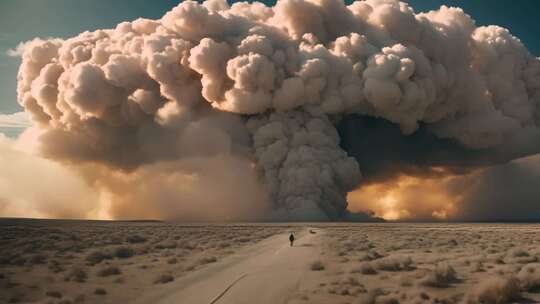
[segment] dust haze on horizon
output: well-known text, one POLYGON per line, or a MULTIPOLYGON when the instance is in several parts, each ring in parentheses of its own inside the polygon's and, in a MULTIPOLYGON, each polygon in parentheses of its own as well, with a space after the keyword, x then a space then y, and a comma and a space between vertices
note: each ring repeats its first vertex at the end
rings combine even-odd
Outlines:
POLYGON ((535 57, 509 30, 498 26, 476 26, 473 17, 459 8, 446 7, 419 14, 406 3, 392 0, 357 1, 347 6, 340 0, 278 0, 275 6, 243 2, 229 4, 223 0, 209 0, 202 3, 183 1, 158 20, 142 19, 120 23, 116 28, 85 32, 69 39, 39 38, 23 43, 10 52, 22 56, 18 79, 18 100, 34 123, 16 141, 0 135, 0 216, 95 218, 148 218, 187 221, 265 220, 288 221, 367 220, 372 216, 393 220, 540 220, 540 155, 540 58, 535 57))

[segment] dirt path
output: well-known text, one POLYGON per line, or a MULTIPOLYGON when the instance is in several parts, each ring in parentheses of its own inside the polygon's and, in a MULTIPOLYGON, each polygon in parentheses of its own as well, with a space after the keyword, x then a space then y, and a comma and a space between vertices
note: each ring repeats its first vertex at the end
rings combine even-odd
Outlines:
POLYGON ((256 245, 245 248, 239 252, 215 264, 182 277, 157 293, 140 299, 139 303, 151 303, 170 304, 174 303, 191 304, 242 304, 263 303, 276 304, 287 303, 296 293, 302 280, 310 271, 310 264, 319 258, 321 230, 316 230, 314 235, 307 229, 298 235, 294 247, 289 246, 287 234, 276 235, 256 245))

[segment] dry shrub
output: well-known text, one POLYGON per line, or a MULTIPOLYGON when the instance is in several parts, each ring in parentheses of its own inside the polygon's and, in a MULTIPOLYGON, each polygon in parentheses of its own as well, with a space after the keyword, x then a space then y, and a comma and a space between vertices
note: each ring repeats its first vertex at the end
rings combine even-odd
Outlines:
POLYGON ((321 271, 325 269, 325 267, 323 263, 321 261, 317 260, 318 261, 315 261, 311 264, 310 269, 314 271, 321 271))
POLYGON ((434 287, 440 288, 447 287, 453 282, 457 281, 457 274, 453 267, 445 263, 440 263, 436 265, 435 269, 431 271, 425 276, 420 280, 420 284, 425 286, 434 287))
POLYGON ((414 269, 412 260, 410 257, 400 256, 391 256, 382 259, 378 261, 376 265, 379 270, 390 271, 405 271, 412 270, 414 269))
POLYGON ((50 260, 48 264, 48 269, 54 273, 62 272, 65 270, 61 264, 56 260, 50 260))
POLYGON ((121 269, 120 271, 119 267, 114 266, 111 266, 100 269, 97 274, 97 275, 101 277, 105 277, 115 275, 120 275, 121 273, 121 269))
POLYGON ((61 292, 57 291, 47 291, 46 294, 46 296, 54 298, 62 298, 62 296, 63 296, 61 292))
POLYGON ((109 251, 103 250, 96 250, 87 255, 86 257, 86 261, 90 262, 92 264, 98 264, 102 262, 103 260, 112 259, 112 255, 109 251))
POLYGON ((208 257, 203 257, 198 260, 198 265, 202 265, 216 262, 217 260, 217 258, 212 256, 208 257))
POLYGON ((43 254, 35 254, 30 257, 29 262, 33 264, 45 264, 47 259, 47 255, 43 254))
POLYGON ((229 247, 232 245, 228 242, 221 242, 217 244, 218 249, 219 248, 223 248, 221 249, 229 247))
POLYGON ((126 241, 133 244, 138 243, 143 243, 147 241, 148 240, 144 237, 139 235, 131 235, 126 238, 126 241))
POLYGON ((179 243, 178 247, 188 250, 193 250, 197 248, 196 244, 195 244, 192 242, 187 241, 183 241, 179 243))
POLYGON ((515 248, 511 250, 508 253, 509 256, 514 258, 521 257, 527 257, 531 255, 524 249, 520 248, 515 248))
POLYGON ((372 266, 372 264, 368 262, 363 262, 365 263, 361 263, 358 267, 353 268, 351 271, 351 273, 359 273, 367 275, 372 275, 377 274, 377 273, 376 269, 372 266))
POLYGON ((107 293, 107 291, 103 288, 96 288, 94 292, 94 294, 99 295, 106 295, 107 293))
POLYGON ((383 256, 376 251, 374 250, 369 250, 369 251, 362 255, 359 259, 361 261, 370 261, 382 258, 383 256))
POLYGON ((168 274, 163 274, 159 276, 154 280, 154 284, 163 284, 168 283, 174 281, 174 277, 172 275, 168 274))
POLYGON ((129 258, 135 255, 135 251, 130 247, 124 246, 119 246, 121 247, 117 247, 114 252, 115 257, 123 259, 125 258, 129 258))
POLYGON ((507 278, 501 277, 494 277, 481 282, 470 290, 465 296, 464 303, 467 304, 506 304, 512 301, 520 298, 519 281, 514 277, 507 278))
POLYGON ((381 289, 377 288, 378 289, 373 289, 367 292, 368 293, 361 294, 356 303, 359 304, 398 304, 400 303, 397 297, 386 292, 381 289))
POLYGON ((25 257, 21 256, 17 256, 12 258, 9 263, 12 265, 17 266, 24 266, 26 264, 27 260, 25 257))
POLYGON ((85 302, 86 298, 84 294, 80 294, 78 295, 74 298, 74 302, 76 303, 80 303, 85 302))
POLYGON ((528 264, 523 267, 519 272, 517 276, 519 280, 521 288, 526 291, 536 291, 540 289, 540 264, 528 264))
POLYGON ((508 257, 511 263, 518 263, 522 264, 533 263, 538 261, 537 257, 530 254, 527 250, 520 248, 514 248, 508 252, 508 257))
POLYGON ((155 245, 155 248, 158 249, 173 249, 177 248, 178 245, 177 242, 173 241, 164 241, 155 245))
POLYGON ((88 276, 85 270, 81 268, 77 267, 75 267, 64 277, 65 281, 70 281, 81 282, 79 283, 85 282, 88 276))

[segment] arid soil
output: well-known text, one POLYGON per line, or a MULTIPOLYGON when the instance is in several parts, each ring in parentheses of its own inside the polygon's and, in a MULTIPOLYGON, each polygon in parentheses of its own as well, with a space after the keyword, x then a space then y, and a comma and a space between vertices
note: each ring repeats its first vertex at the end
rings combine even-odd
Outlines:
POLYGON ((233 253, 242 247, 250 245, 277 233, 283 232, 285 228, 280 226, 226 225, 188 225, 154 222, 51 221, 43 220, 0 220, 0 303, 127 303, 131 302, 150 290, 155 290, 190 272, 194 272, 210 264, 219 262, 222 258, 233 253))
POLYGON ((1 220, 0 225, 0 303, 219 303, 357 304, 374 303, 540 303, 540 225, 528 224, 410 224, 406 223, 348 224, 231 224, 192 225, 154 222, 117 222, 1 220), (294 247, 289 247, 288 236, 292 232, 298 237, 294 247))

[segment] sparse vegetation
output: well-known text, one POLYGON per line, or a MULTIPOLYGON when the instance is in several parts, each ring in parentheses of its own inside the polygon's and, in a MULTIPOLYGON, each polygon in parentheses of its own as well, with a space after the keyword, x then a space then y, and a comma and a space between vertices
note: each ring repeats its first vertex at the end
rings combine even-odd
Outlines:
MULTIPOLYGON (((320 279, 322 293, 307 293, 301 295, 307 303, 320 304, 319 295, 331 300, 323 303, 347 303, 356 304, 371 297, 372 303, 448 303, 505 303, 504 299, 512 298, 509 302, 520 301, 520 292, 527 299, 540 300, 538 273, 540 269, 537 259, 540 255, 540 238, 534 225, 514 227, 507 229, 470 225, 456 225, 449 229, 436 225, 425 225, 419 228, 412 224, 393 226, 360 226, 321 227, 321 233, 312 236, 322 240, 321 256, 317 259, 312 272, 311 260, 302 261, 313 278, 320 279), (384 289, 373 288, 380 282, 384 283, 384 289)), ((203 270, 210 263, 219 262, 226 255, 284 229, 279 227, 247 228, 242 226, 212 227, 178 227, 173 224, 144 226, 139 224, 103 225, 98 223, 94 225, 51 228, 43 226, 38 229, 29 226, 22 229, 7 227, 0 236, 0 303, 16 302, 23 303, 47 300, 54 304, 92 302, 105 295, 94 294, 96 287, 104 287, 108 302, 128 303, 148 288, 148 283, 167 284, 194 271, 203 270), (62 293, 60 298, 45 295, 49 291, 62 293), (127 248, 128 254, 117 254, 118 248, 127 248), (120 292, 127 288, 138 290, 130 293, 120 292), (147 276, 142 280, 132 278, 143 274, 147 276)))
POLYGON ((114 252, 114 256, 121 259, 129 258, 135 255, 135 251, 130 247, 124 246, 119 246, 121 247, 117 247, 114 252))
POLYGON ((324 264, 320 261, 318 260, 311 263, 310 269, 314 271, 321 271, 325 269, 325 268, 324 264))
POLYGON ((155 285, 156 284, 163 284, 168 283, 174 281, 174 277, 172 275, 168 274, 163 274, 159 276, 154 280, 155 285))
POLYGON ((448 287, 452 283, 457 281, 457 274, 453 267, 445 263, 440 263, 436 265, 435 269, 429 272, 421 279, 420 283, 425 286, 441 288, 444 287, 448 287))
POLYGON ((58 291, 47 291, 46 294, 46 296, 54 298, 62 298, 62 293, 58 291))
POLYGON ((107 293, 107 291, 103 288, 97 288, 96 290, 95 288, 94 294, 99 295, 106 295, 107 293))
POLYGON ((81 283, 86 282, 87 277, 88 277, 87 273, 84 269, 77 267, 76 267, 69 271, 69 273, 63 278, 67 281, 73 281, 81 283))
POLYGON ((469 304, 504 304, 509 303, 514 300, 518 300, 520 298, 519 281, 514 277, 506 278, 498 277, 494 277, 480 283, 469 291, 465 297, 464 303, 469 304))
POLYGON ((104 260, 108 259, 112 259, 112 254, 109 252, 105 250, 95 250, 90 253, 90 254, 86 256, 86 261, 90 262, 92 264, 96 264, 100 263, 104 260))
POLYGON ((390 271, 406 271, 414 269, 413 262, 411 258, 407 256, 390 256, 377 261, 376 265, 379 270, 390 271))
POLYGON ((133 244, 142 243, 146 242, 148 240, 144 237, 139 235, 131 235, 126 238, 126 241, 133 244))
POLYGON ((97 275, 101 277, 105 277, 115 275, 120 275, 121 273, 119 267, 113 266, 109 266, 104 268, 103 268, 98 271, 97 275))
POLYGON ((205 256, 207 257, 203 257, 198 260, 198 265, 202 265, 216 262, 217 260, 217 258, 213 256, 205 256))
POLYGON ((366 275, 372 275, 377 274, 377 272, 375 268, 373 267, 371 263, 367 262, 363 262, 358 266, 354 267, 351 271, 353 273, 360 273, 366 275))

